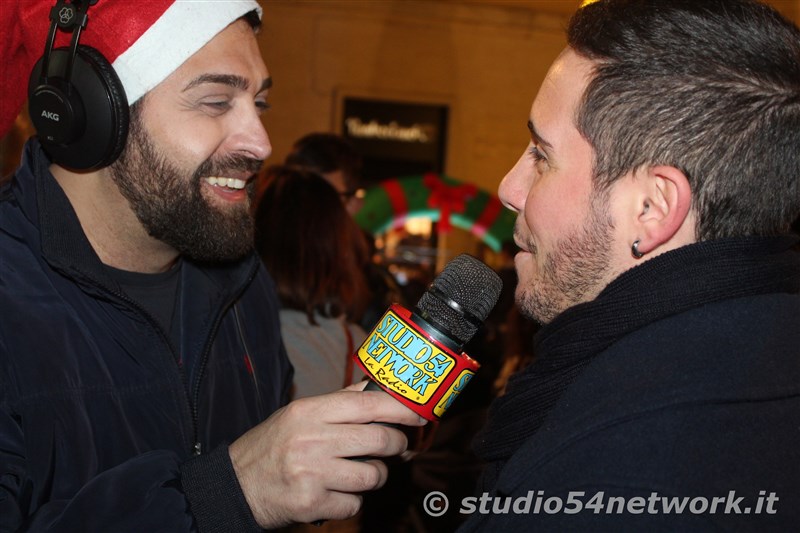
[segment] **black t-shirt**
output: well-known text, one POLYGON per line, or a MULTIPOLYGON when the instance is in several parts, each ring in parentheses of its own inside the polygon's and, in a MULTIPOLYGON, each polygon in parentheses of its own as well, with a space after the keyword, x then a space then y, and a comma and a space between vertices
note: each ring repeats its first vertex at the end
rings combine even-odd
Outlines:
POLYGON ((182 262, 178 260, 174 266, 167 271, 155 274, 134 272, 122 270, 106 265, 107 270, 120 286, 124 292, 149 313, 161 327, 163 331, 170 339, 174 348, 178 349, 180 345, 180 334, 179 321, 177 317, 180 276, 182 262))

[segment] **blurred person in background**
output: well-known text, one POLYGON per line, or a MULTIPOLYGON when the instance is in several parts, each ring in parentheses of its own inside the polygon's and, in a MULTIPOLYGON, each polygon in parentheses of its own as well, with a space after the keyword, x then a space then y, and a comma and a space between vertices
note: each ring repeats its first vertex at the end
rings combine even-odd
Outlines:
POLYGON ((285 347, 295 370, 292 398, 300 398, 334 391, 363 379, 363 373, 354 365, 353 354, 367 335, 357 322, 367 304, 368 289, 364 271, 368 260, 367 247, 360 230, 347 212, 336 191, 324 178, 312 172, 289 166, 270 166, 262 177, 262 192, 255 210, 255 246, 276 284, 281 306, 280 314, 281 330, 285 347))
MULTIPOLYGON (((286 165, 313 171, 320 175, 335 188, 350 215, 354 216, 362 206, 365 193, 362 181, 363 159, 350 141, 341 135, 325 132, 314 132, 306 135, 297 140, 285 160, 286 165)), ((410 302, 393 276, 385 267, 375 261, 375 243, 374 236, 364 230, 364 238, 368 246, 370 261, 364 270, 370 293, 369 301, 363 312, 360 323, 364 330, 369 331, 392 303, 399 303, 407 306, 410 302)))
POLYGON ((365 192, 361 184, 363 163, 362 158, 350 141, 344 137, 333 133, 315 132, 306 135, 297 140, 285 160, 286 165, 312 170, 321 176, 332 185, 339 195, 349 214, 353 217, 361 207, 363 198, 365 192))

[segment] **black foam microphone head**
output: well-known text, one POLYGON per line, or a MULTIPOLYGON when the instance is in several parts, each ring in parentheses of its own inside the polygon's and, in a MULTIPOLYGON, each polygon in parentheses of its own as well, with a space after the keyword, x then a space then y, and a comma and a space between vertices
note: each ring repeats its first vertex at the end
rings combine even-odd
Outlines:
POLYGON ((472 256, 462 254, 453 259, 434 280, 429 290, 424 293, 417 305, 418 313, 425 319, 463 345, 471 339, 482 322, 486 319, 498 300, 502 287, 502 281, 492 269, 472 256))

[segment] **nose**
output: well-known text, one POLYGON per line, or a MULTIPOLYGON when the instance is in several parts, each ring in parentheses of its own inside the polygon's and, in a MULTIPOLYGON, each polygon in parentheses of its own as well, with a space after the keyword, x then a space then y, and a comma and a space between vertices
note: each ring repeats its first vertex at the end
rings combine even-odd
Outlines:
POLYGON ((528 191, 528 183, 525 177, 523 161, 525 153, 508 172, 501 182, 498 191, 498 196, 505 207, 517 213, 521 213, 524 209, 526 199, 528 191))
POLYGON ((243 154, 260 160, 264 160, 268 158, 272 152, 272 148, 269 136, 259 114, 254 111, 247 114, 244 117, 240 117, 236 126, 237 131, 234 137, 235 147, 236 151, 243 154))

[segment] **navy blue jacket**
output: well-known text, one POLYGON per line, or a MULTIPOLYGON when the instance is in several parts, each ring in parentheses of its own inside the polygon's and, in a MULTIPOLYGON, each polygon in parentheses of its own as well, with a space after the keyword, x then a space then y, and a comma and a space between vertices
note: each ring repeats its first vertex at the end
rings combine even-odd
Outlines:
POLYGON ((286 402, 292 372, 281 341, 278 319, 278 302, 271 280, 255 254, 231 265, 203 266, 183 260, 179 299, 182 346, 173 346, 154 318, 126 296, 104 268, 86 238, 68 200, 48 169, 48 161, 36 140, 29 142, 14 180, 0 189, 0 530, 111 531, 186 531, 220 520, 237 529, 255 524, 231 468, 226 446, 286 402), (194 360, 190 376, 179 361, 194 360))
MULTIPOLYGON (((494 513, 495 500, 469 501, 462 511, 473 513, 461 531, 759 531, 796 531, 800 521, 800 294, 769 294, 717 302, 660 320, 627 335, 594 358, 565 392, 542 425, 505 464, 494 487, 480 487, 489 497, 500 496, 494 513), (674 496, 684 512, 665 510, 674 496)), ((461 502, 451 502, 451 506, 462 508, 461 502)))

